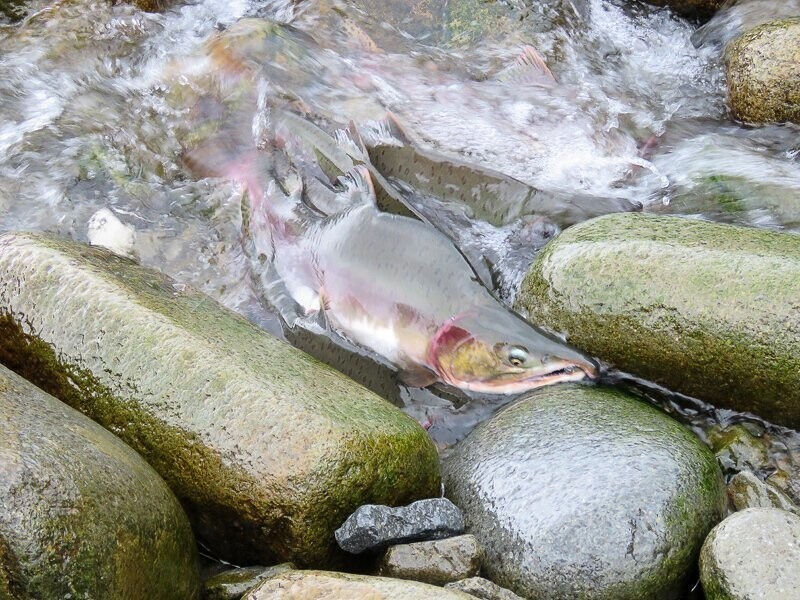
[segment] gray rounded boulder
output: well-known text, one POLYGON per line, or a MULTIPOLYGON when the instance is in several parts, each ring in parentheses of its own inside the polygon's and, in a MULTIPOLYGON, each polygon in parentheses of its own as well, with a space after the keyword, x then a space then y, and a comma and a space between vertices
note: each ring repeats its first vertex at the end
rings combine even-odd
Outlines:
POLYGON ((690 431, 655 408, 616 390, 571 385, 543 388, 506 409, 478 428, 456 447, 444 465, 445 493, 464 510, 468 531, 475 535, 485 549, 484 572, 494 581, 527 598, 656 599, 682 597, 705 535, 722 517, 725 499, 721 473, 712 454, 690 431))
POLYGON ((730 43, 725 50, 725 65, 731 111, 736 118, 747 123, 772 123, 789 122, 800 123, 800 17, 769 22, 755 27, 730 43))
POLYGON ((195 542, 186 516, 165 483, 141 457, 102 427, 0 366, 0 574, 0 599, 105 598, 187 600, 197 597, 199 586, 195 542))
POLYGON ((701 581, 707 600, 744 600, 754 598, 765 600, 784 600, 797 597, 800 586, 800 517, 777 508, 750 508, 733 514, 712 530, 703 546, 700 558, 701 581))

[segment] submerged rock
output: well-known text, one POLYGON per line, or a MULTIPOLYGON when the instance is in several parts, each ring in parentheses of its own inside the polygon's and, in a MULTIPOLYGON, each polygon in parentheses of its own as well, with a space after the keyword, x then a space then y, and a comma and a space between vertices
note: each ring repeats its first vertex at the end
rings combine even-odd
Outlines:
POLYGON ((402 579, 409 579, 437 585, 442 585, 477 575, 481 565, 482 551, 475 537, 471 535, 462 535, 448 539, 407 544, 393 546, 387 550, 380 563, 378 575, 402 579))
POLYGON ((199 590, 195 543, 186 514, 161 478, 140 456, 100 426, 0 365, 0 572, 0 597, 9 599, 114 598, 165 600, 196 598, 199 590))
POLYGON ((588 598, 629 599, 678 597, 684 590, 704 537, 723 515, 725 497, 721 474, 712 454, 689 430, 656 409, 615 390, 561 384, 536 391, 477 428, 455 448, 444 466, 445 492, 464 509, 468 531, 475 535, 485 550, 484 571, 494 581, 525 597, 555 599, 588 598))
POLYGON ((402 412, 335 371, 270 336, 198 292, 103 250, 43 235, 10 234, 0 237, 0 360, 117 434, 156 468, 188 510, 198 536, 218 557, 253 564, 291 560, 299 564, 325 564, 344 558, 335 548, 334 531, 355 508, 369 502, 402 504, 439 492, 438 453, 424 430, 402 412))
POLYGON ((746 600, 757 598, 781 600, 796 597, 800 586, 800 517, 779 509, 769 508, 751 508, 731 515, 716 527, 709 535, 703 546, 700 558, 700 571, 703 588, 707 600, 746 600))
POLYGON ((789 122, 800 123, 800 17, 773 21, 757 26, 728 44, 725 53, 725 65, 731 113, 738 119, 748 123, 774 123, 789 122))
POLYGON ((644 0, 648 3, 658 6, 667 6, 677 13, 683 16, 701 18, 710 18, 725 2, 725 0, 644 0))
POLYGON ((290 562, 270 567, 247 567, 231 569, 215 575, 204 582, 202 592, 202 600, 239 600, 242 596, 265 580, 296 568, 290 562))
POLYGON ((328 599, 411 600, 473 600, 469 595, 419 582, 335 572, 317 571, 291 571, 272 578, 245 596, 243 600, 269 600, 328 599))
POLYGON ((434 540, 461 534, 464 530, 464 519, 461 510, 446 498, 430 498, 415 502, 410 505, 396 508, 377 505, 364 505, 354 512, 335 533, 336 539, 342 549, 355 554, 370 550, 380 550, 390 545, 421 540, 434 540))
POLYGON ((567 334, 571 343, 621 369, 681 392, 738 411, 755 413, 777 424, 800 427, 800 283, 800 236, 674 217, 623 213, 597 218, 567 229, 546 246, 526 276, 517 299, 518 307, 527 310, 531 320, 567 334))
POLYGON ((446 584, 444 588, 461 591, 482 600, 523 600, 520 596, 486 579, 479 577, 471 577, 455 582, 446 584))
POLYGON ((796 514, 800 513, 800 510, 782 490, 773 484, 763 482, 755 475, 748 471, 742 471, 734 476, 729 483, 727 488, 728 496, 735 510, 743 510, 747 508, 779 508, 796 514))

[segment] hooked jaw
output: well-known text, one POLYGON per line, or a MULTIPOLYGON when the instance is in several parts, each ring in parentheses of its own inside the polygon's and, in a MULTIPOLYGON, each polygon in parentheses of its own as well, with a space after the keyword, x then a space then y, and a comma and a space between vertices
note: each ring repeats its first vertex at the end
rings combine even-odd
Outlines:
POLYGON ((585 379, 596 380, 600 374, 598 364, 578 350, 533 327, 517 315, 506 311, 498 311, 491 320, 473 319, 473 315, 465 314, 452 318, 437 331, 429 348, 428 363, 442 381, 459 388, 483 393, 502 394, 514 394, 557 383, 579 381, 585 379), (524 369, 524 363, 516 368, 509 360, 509 356, 501 357, 489 351, 494 340, 510 340, 514 343, 497 343, 502 348, 519 348, 535 357, 540 357, 536 364, 524 369), (459 353, 464 360, 445 359, 459 353), (472 351, 459 352, 459 348, 476 349, 472 351))
POLYGON ((509 394, 520 393, 541 387, 558 383, 575 382, 587 379, 594 380, 598 379, 598 366, 589 359, 583 359, 579 362, 565 360, 553 365, 552 370, 539 374, 521 378, 519 373, 508 373, 491 379, 470 381, 452 380, 449 373, 441 373, 443 380, 455 386, 475 392, 497 394, 509 394))

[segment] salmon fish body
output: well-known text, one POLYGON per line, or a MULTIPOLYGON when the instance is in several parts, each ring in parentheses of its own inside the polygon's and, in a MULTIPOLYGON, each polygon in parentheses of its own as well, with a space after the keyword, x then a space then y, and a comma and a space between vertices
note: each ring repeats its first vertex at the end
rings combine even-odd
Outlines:
POLYGON ((283 284, 305 313, 322 313, 331 329, 355 344, 373 350, 398 367, 405 382, 422 387, 438 380, 468 391, 495 393, 514 393, 561 381, 574 381, 597 376, 597 364, 578 351, 538 330, 500 303, 479 281, 474 271, 449 239, 432 227, 412 218, 380 212, 374 203, 367 169, 360 165, 351 176, 363 198, 372 200, 352 205, 339 214, 315 219, 309 211, 287 212, 291 199, 276 197, 276 187, 269 188, 264 200, 253 200, 253 233, 260 247, 271 248, 274 267, 283 284), (290 226, 275 230, 275 223, 292 214, 290 226))

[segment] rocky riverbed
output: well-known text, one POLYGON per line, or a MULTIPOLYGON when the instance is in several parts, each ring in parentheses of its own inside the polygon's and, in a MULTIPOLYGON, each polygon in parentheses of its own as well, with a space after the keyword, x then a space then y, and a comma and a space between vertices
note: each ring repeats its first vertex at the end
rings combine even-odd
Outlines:
MULTIPOLYGON (((0 409, 0 598, 267 599, 279 598, 694 599, 793 598, 800 565, 800 71, 800 3, 763 0, 454 1, 142 2, 0 0, 0 409), (514 309, 581 365, 553 363, 557 357, 499 343, 483 354, 458 310, 429 333, 413 305, 394 306, 387 326, 366 288, 353 285, 349 302, 370 317, 343 330, 325 316, 332 296, 290 256, 275 267, 275 243, 300 235, 300 214, 333 219, 374 200, 376 207, 459 249, 472 285, 485 285, 497 306, 514 309), (524 393, 490 394, 431 380, 431 371, 397 372, 398 330, 454 349, 446 367, 480 374, 489 356, 507 361, 509 379, 537 356, 544 370, 524 393), (302 303, 317 291, 323 309, 316 313, 302 303), (265 218, 264 198, 285 203, 265 218)), ((391 270, 364 275, 376 286, 407 271, 391 270)), ((401 258, 420 254, 421 239, 408 239, 401 258)), ((430 284, 459 291, 458 274, 430 284)))

